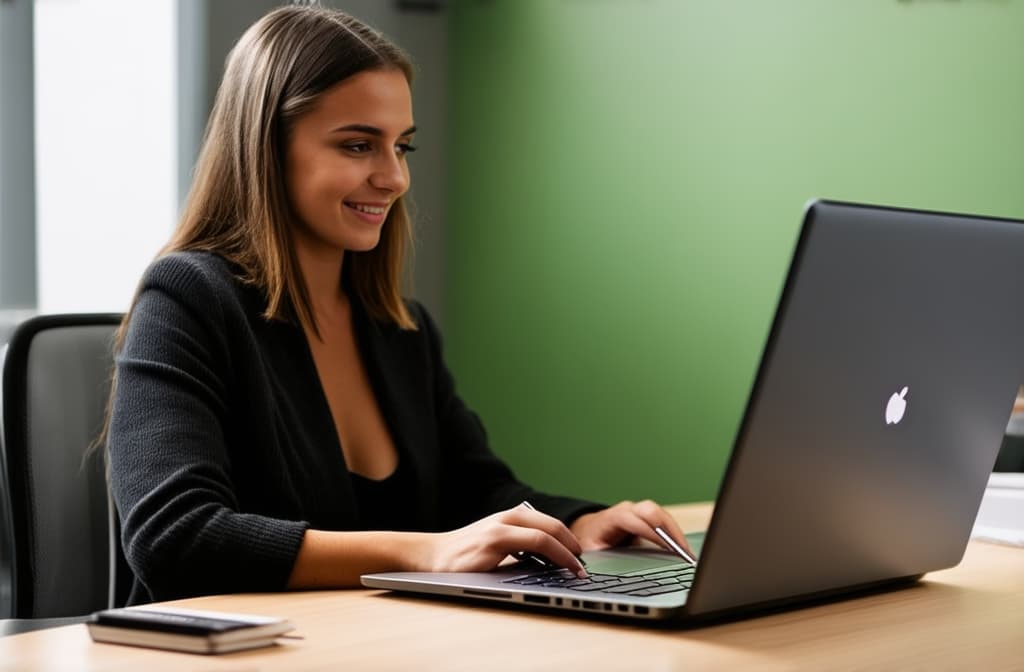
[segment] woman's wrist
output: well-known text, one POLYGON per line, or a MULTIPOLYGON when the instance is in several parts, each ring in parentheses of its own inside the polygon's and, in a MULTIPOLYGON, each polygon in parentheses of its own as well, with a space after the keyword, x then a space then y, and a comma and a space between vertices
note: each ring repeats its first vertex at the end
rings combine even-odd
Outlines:
POLYGON ((588 519, 595 514, 592 512, 583 514, 574 519, 568 526, 571 532, 579 538, 580 531, 586 527, 588 519))
POLYGON ((434 564, 433 541, 438 534, 433 533, 413 532, 386 532, 381 534, 389 536, 384 543, 389 547, 387 554, 391 559, 397 571, 427 572, 434 570, 434 564))
POLYGON ((289 589, 354 587, 360 585, 359 577, 364 573, 389 571, 430 571, 432 563, 431 540, 434 535, 428 533, 379 531, 359 532, 324 531, 307 530, 295 561, 288 583, 289 589))

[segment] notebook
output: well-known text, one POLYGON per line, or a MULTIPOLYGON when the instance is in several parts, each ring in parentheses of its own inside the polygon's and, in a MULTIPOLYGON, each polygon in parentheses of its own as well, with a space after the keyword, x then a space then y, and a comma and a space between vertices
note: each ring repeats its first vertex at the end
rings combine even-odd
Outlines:
MULTIPOLYGON (((593 582, 577 582, 566 572, 520 562, 483 573, 376 573, 361 577, 367 587, 639 619, 696 619, 721 617, 917 580, 926 573, 956 565, 962 557, 1020 384, 1024 382, 1024 222, 992 218, 816 200, 807 206, 784 287, 720 487, 706 536, 689 538, 699 560, 693 567, 670 553, 648 547, 618 548, 583 554, 593 582)), ((688 448, 668 446, 683 464, 688 448)))

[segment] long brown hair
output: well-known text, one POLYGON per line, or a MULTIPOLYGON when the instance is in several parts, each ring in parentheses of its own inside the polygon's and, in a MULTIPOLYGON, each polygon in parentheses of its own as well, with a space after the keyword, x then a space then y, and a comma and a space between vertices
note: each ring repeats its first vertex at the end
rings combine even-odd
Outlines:
MULTIPOLYGON (((313 107, 324 92, 353 75, 370 70, 399 69, 411 83, 414 68, 405 53, 376 30, 340 11, 317 6, 293 5, 272 10, 249 28, 231 50, 204 137, 187 199, 176 231, 157 256, 176 251, 199 250, 215 252, 239 269, 239 279, 262 290, 266 299, 266 320, 295 320, 315 334, 319 332, 289 232, 296 218, 287 196, 283 171, 286 146, 295 121, 313 107)), ((404 330, 418 328, 401 298, 403 263, 411 237, 410 222, 403 196, 392 203, 377 246, 366 252, 346 252, 345 269, 352 290, 373 318, 394 323, 404 330)), ((92 447, 105 446, 117 381, 114 375, 104 428, 92 447)), ((134 300, 117 333, 114 349, 121 348, 134 307, 134 300)))
MULTIPOLYGON (((354 75, 368 70, 396 68, 411 82, 413 68, 407 56, 380 33, 341 11, 313 6, 285 6, 270 12, 248 29, 229 54, 222 83, 218 91, 179 226, 161 254, 182 250, 214 251, 241 269, 240 279, 263 290, 267 299, 266 319, 286 319, 292 316, 313 333, 319 333, 288 231, 296 219, 286 193, 283 171, 285 150, 294 122, 311 109, 326 90, 354 75)), ((348 253, 345 265, 354 292, 374 318, 393 322, 406 329, 417 328, 401 298, 402 269, 411 229, 404 198, 399 198, 391 207, 377 247, 367 252, 348 253)))

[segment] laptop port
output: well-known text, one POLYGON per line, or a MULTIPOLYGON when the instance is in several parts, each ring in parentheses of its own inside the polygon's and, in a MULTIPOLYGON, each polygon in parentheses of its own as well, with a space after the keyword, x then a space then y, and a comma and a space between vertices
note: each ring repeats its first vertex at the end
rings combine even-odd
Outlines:
POLYGON ((550 598, 546 596, 534 595, 528 595, 524 595, 524 602, 540 604, 550 604, 550 598))
POLYGON ((649 614, 649 608, 645 606, 635 606, 634 609, 634 613, 641 615, 645 615, 649 614))
POLYGON ((589 601, 583 601, 583 607, 586 609, 598 610, 601 608, 597 602, 589 601))
POLYGON ((493 598, 509 599, 513 598, 512 594, 492 591, 482 590, 464 589, 462 594, 469 596, 493 598))

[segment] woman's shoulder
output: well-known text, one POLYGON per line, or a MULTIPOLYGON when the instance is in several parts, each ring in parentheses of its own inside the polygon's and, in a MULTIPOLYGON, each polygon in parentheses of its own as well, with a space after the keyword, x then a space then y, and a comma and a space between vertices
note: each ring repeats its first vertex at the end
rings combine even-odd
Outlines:
POLYGON ((140 294, 152 290, 168 294, 184 304, 208 309, 218 305, 222 307, 233 304, 247 312, 250 308, 259 312, 259 305, 250 306, 251 303, 260 304, 259 296, 253 296, 252 288, 242 282, 232 264, 222 256, 212 252, 191 250, 171 252, 160 256, 146 270, 140 288, 140 294))
POLYGON ((144 276, 143 285, 168 284, 173 285, 182 284, 191 285, 197 282, 218 283, 234 281, 228 261, 216 253, 204 251, 186 250, 171 252, 160 256, 150 264, 144 276))

